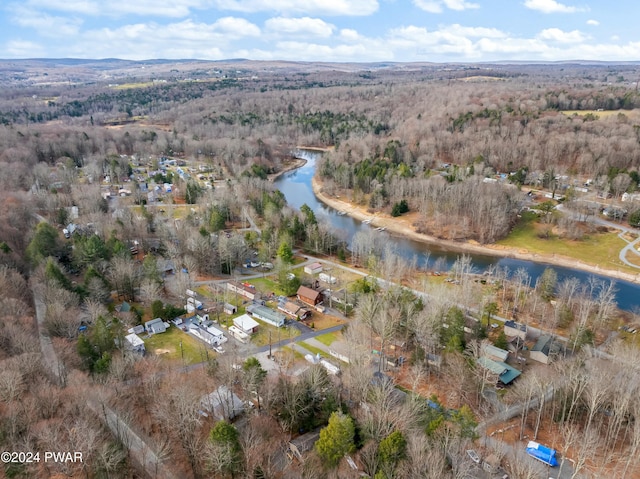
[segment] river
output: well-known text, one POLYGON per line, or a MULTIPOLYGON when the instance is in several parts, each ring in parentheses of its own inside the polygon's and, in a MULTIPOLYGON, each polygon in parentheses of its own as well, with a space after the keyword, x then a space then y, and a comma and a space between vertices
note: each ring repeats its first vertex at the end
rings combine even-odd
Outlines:
MULTIPOLYGON (((337 211, 321 203, 313 193, 311 181, 315 172, 316 161, 321 153, 305 150, 298 150, 295 155, 308 161, 304 166, 280 176, 275 182, 276 187, 284 194, 289 205, 298 209, 305 203, 314 211, 319 220, 326 219, 335 229, 340 230, 348 243, 357 231, 372 227, 346 215, 339 215, 337 211)), ((448 270, 462 253, 439 248, 435 245, 422 243, 398 236, 384 233, 394 243, 398 254, 407 259, 417 258, 418 265, 432 267, 437 261, 443 270, 448 270)), ((475 272, 481 272, 491 267, 507 268, 512 272, 523 267, 531 277, 531 284, 535 284, 536 280, 549 265, 531 261, 477 254, 470 254, 475 272)), ((630 311, 640 304, 640 285, 616 279, 616 300, 619 308, 630 311)), ((608 277, 585 272, 577 269, 559 266, 551 266, 557 273, 559 282, 567 278, 577 277, 581 282, 585 282, 592 276, 603 281, 610 281, 608 277)))

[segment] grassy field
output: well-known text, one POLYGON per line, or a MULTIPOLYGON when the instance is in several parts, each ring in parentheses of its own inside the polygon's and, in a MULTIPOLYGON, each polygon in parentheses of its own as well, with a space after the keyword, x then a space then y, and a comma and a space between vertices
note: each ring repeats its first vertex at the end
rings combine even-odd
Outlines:
POLYGON ((547 238, 538 236, 550 225, 544 225, 529 219, 518 224, 506 238, 496 244, 519 249, 523 252, 550 255, 560 255, 578 260, 586 264, 597 265, 604 268, 614 268, 623 271, 629 271, 638 272, 633 268, 627 266, 619 260, 619 252, 627 244, 614 233, 597 233, 591 234, 578 241, 560 238, 552 234, 547 238))
POLYGON ((277 295, 284 295, 283 291, 280 288, 278 283, 269 277, 251 279, 249 282, 255 286, 260 292, 265 293, 269 293, 273 292, 277 295))
POLYGON ((313 355, 317 355, 318 354, 322 357, 329 357, 329 355, 324 351, 306 342, 302 342, 300 345, 305 349, 312 353, 313 355))
POLYGON ((589 114, 593 115, 597 117, 602 118, 613 116, 621 113, 627 115, 632 112, 627 111, 617 110, 600 110, 602 111, 594 110, 565 110, 560 112, 568 116, 575 116, 573 115, 581 116, 585 116, 589 114))
POLYGON ((319 341, 323 344, 329 347, 334 342, 340 338, 338 337, 342 337, 340 332, 336 332, 334 333, 327 333, 316 337, 315 339, 319 341))
POLYGON ((279 328, 269 325, 257 319, 255 320, 260 323, 260 325, 257 332, 251 336, 251 342, 258 346, 264 346, 269 344, 269 333, 271 333, 271 342, 272 344, 285 339, 294 338, 300 335, 300 331, 292 326, 288 326, 279 328))
POLYGON ((148 82, 126 83, 118 85, 113 86, 112 88, 117 90, 121 90, 137 88, 144 88, 152 86, 154 83, 150 81, 148 82))
MULTIPOLYGON (((194 364, 207 360, 207 349, 203 343, 172 325, 165 333, 153 335, 150 339, 144 339, 146 351, 166 359, 180 361, 184 358, 185 364, 194 364)), ((208 352, 210 358, 216 353, 210 350, 208 352)))
POLYGON ((337 317, 324 314, 316 313, 314 311, 312 318, 305 323, 308 325, 312 324, 316 330, 321 330, 329 328, 343 323, 344 325, 345 321, 337 317))

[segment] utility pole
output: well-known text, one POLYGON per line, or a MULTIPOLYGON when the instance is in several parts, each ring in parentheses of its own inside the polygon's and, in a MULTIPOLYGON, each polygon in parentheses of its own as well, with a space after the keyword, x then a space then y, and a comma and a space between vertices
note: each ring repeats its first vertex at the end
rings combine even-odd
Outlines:
POLYGON ((272 344, 271 335, 271 331, 269 331, 269 359, 272 359, 272 344))

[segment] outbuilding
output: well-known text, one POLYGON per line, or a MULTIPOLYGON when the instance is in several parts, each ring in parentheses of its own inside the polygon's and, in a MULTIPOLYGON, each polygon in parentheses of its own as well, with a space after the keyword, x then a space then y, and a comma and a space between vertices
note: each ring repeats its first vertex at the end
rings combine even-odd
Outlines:
POLYGON ((323 268, 322 264, 318 262, 315 262, 304 267, 303 269, 305 273, 313 275, 322 272, 323 268))

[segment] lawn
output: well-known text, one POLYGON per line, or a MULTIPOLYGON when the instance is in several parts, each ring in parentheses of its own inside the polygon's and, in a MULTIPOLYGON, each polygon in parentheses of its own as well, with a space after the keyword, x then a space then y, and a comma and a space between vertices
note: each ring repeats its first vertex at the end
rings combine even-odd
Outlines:
POLYGON ((338 317, 314 312, 312 318, 305 321, 307 325, 313 324, 314 329, 319 330, 326 329, 346 322, 338 317))
POLYGON ((120 90, 139 88, 144 88, 148 87, 153 86, 154 82, 139 82, 137 83, 126 83, 118 85, 112 86, 113 89, 120 90))
POLYGON ((283 292, 278 283, 269 277, 259 278, 251 279, 249 282, 255 286, 260 292, 268 294, 273 292, 277 295, 281 296, 285 296, 284 290, 283 292))
POLYGON ((328 357, 327 353, 321 349, 318 348, 306 342, 302 342, 301 344, 300 342, 300 346, 312 353, 314 355, 319 354, 321 358, 322 357, 328 357))
POLYGON ((505 239, 498 241, 497 244, 519 249, 523 252, 550 255, 560 255, 578 260, 584 263, 612 269, 619 269, 623 271, 638 271, 633 268, 627 266, 619 260, 619 252, 627 244, 614 233, 595 233, 587 235, 581 240, 562 239, 550 233, 549 239, 537 236, 546 228, 551 226, 541 224, 529 219, 520 222, 505 239))
POLYGON ((207 357, 207 349, 204 344, 197 339, 189 335, 173 325, 171 325, 169 329, 164 333, 152 335, 150 339, 144 339, 146 351, 166 359, 179 361, 184 358, 184 364, 193 364, 202 362, 216 354, 209 349, 207 357))
POLYGON ((327 333, 319 336, 314 337, 317 340, 328 347, 334 342, 340 338, 338 337, 342 335, 341 334, 340 332, 335 332, 331 333, 327 333))
POLYGON ((252 343, 258 346, 264 346, 270 343, 269 333, 271 333, 271 343, 274 344, 277 342, 285 339, 294 338, 300 335, 300 331, 296 328, 292 326, 287 326, 280 328, 274 327, 254 318, 260 325, 256 333, 252 335, 251 340, 252 343))

